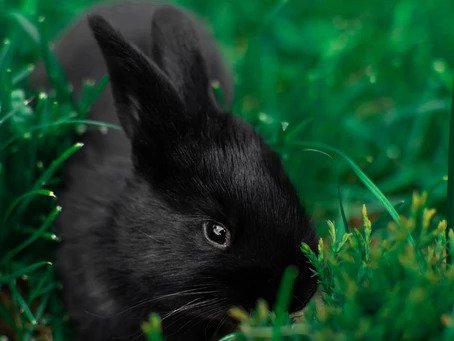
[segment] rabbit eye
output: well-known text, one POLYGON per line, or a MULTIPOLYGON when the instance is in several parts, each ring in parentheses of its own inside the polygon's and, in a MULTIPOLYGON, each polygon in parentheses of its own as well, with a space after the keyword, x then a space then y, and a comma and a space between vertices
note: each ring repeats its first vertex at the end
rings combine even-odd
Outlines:
POLYGON ((203 224, 203 229, 204 235, 208 242, 215 247, 221 249, 225 249, 230 246, 231 239, 231 235, 229 230, 220 223, 213 221, 205 221, 203 224))

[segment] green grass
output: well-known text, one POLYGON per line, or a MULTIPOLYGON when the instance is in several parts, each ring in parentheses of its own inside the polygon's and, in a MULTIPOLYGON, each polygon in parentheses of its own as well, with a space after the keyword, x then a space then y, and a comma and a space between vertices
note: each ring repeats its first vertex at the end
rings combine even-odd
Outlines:
MULTIPOLYGON (((235 74, 236 94, 234 111, 252 123, 280 155, 312 218, 313 223, 324 238, 321 255, 311 257, 320 275, 321 291, 293 327, 289 328, 290 319, 281 306, 271 315, 263 301, 251 318, 236 312, 241 319, 241 331, 231 339, 259 340, 255 333, 277 340, 280 335, 292 334, 293 340, 335 338, 343 340, 365 338, 454 339, 452 291, 454 287, 452 269, 444 263, 444 248, 453 249, 453 240, 442 236, 448 230, 438 223, 446 217, 452 227, 454 184, 447 195, 448 153, 451 174, 453 162, 452 151, 454 128, 450 128, 449 118, 454 70, 454 29, 452 25, 453 2, 449 0, 350 1, 341 3, 335 0, 319 1, 232 0, 226 1, 178 0, 179 4, 192 9, 210 24, 235 74), (360 213, 364 202, 374 223, 371 237, 360 213), (425 205, 438 209, 431 223, 425 224, 425 205), (414 191, 428 191, 429 203, 419 197, 412 206, 411 198, 414 191)), ((52 264, 58 239, 52 227, 59 212, 53 192, 60 184, 65 161, 80 148, 77 136, 85 129, 99 129, 103 124, 87 120, 87 111, 106 82, 87 84, 82 100, 76 103, 48 43, 93 1, 85 0, 53 1, 49 0, 0 0, 0 224, 0 335, 27 341, 33 335, 55 340, 69 340, 70 335, 60 297, 60 287, 52 264), (39 57, 43 59, 53 82, 53 92, 38 95, 26 87, 27 78, 39 57)), ((154 334, 159 324, 154 316, 149 328, 154 334)))

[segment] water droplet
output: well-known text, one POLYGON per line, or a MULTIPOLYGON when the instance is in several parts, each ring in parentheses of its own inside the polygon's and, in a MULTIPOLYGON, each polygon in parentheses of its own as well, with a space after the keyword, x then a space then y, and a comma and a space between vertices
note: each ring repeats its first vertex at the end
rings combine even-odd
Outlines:
POLYGON ((265 113, 264 112, 260 112, 258 116, 259 121, 260 121, 267 124, 271 124, 273 121, 272 117, 271 117, 265 113))
POLYGON ((283 121, 285 122, 281 122, 281 126, 283 131, 286 131, 287 127, 288 129, 289 123, 290 122, 283 121))
POLYGON ((90 79, 86 79, 85 82, 85 84, 88 86, 94 86, 96 83, 94 79, 88 78, 90 79))
POLYGON ((215 89, 219 89, 220 88, 220 84, 219 80, 215 79, 216 80, 212 80, 211 83, 211 87, 215 89))
POLYGON ((400 149, 396 146, 392 146, 387 149, 386 154, 390 159, 397 159, 400 155, 400 149))
POLYGON ((446 64, 443 60, 439 59, 433 62, 433 69, 438 73, 444 73, 446 70, 446 64))

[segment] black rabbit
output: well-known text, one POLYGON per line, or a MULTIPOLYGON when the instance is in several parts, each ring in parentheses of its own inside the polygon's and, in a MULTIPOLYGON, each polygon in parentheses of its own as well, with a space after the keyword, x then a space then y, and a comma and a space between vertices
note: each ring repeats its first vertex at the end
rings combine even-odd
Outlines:
MULTIPOLYGON (((84 78, 99 79, 107 70, 110 77, 110 89, 106 89, 93 108, 90 118, 120 124, 124 131, 88 131, 83 138, 85 146, 68 164, 66 184, 59 197, 63 211, 57 225, 63 240, 57 255, 57 265, 64 287, 64 297, 78 336, 82 340, 122 340, 142 338, 140 325, 153 310, 163 317, 163 330, 167 340, 208 340, 230 331, 233 325, 225 320, 228 309, 235 305, 250 309, 260 297, 273 304, 284 268, 293 263, 299 270, 292 306, 293 310, 303 308, 316 289, 316 282, 307 260, 299 249, 303 241, 315 249, 317 238, 277 155, 264 142, 251 126, 237 117, 223 111, 216 101, 211 86, 212 81, 220 82, 227 105, 232 101, 232 82, 212 38, 190 14, 173 6, 132 3, 96 8, 62 37, 56 47, 56 53, 78 95, 84 78)), ((45 72, 41 69, 34 74, 33 83, 35 87, 47 86, 45 72)))

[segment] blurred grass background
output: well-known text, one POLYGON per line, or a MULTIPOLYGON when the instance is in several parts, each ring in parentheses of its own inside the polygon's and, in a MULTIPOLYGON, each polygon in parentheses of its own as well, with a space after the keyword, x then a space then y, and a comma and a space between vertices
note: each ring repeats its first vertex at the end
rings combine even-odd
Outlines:
MULTIPOLYGON (((194 11, 211 27, 235 75, 236 93, 234 111, 252 123, 281 155, 314 223, 322 234, 326 233, 326 219, 333 219, 337 225, 361 226, 361 204, 366 203, 378 229, 392 220, 374 192, 367 188, 346 160, 330 149, 306 147, 315 143, 342 151, 363 170, 399 212, 409 210, 411 194, 416 190, 427 190, 431 206, 437 208, 437 220, 446 215, 446 197, 448 146, 448 128, 452 80, 454 76, 454 2, 450 0, 347 1, 311 1, 239 0, 221 1, 179 0, 174 2, 194 11), (345 220, 340 216, 340 201, 345 211, 345 220)), ((89 123, 83 124, 89 105, 100 88, 88 84, 85 98, 79 104, 70 100, 64 83, 47 47, 70 22, 95 2, 84 0, 53 1, 49 0, 0 0, 0 112, 0 316, 0 333, 25 340, 39 329, 39 335, 52 335, 55 340, 69 339, 53 267, 45 262, 53 261, 53 253, 58 237, 52 233, 52 223, 58 213, 51 191, 59 187, 60 164, 78 149, 77 136, 89 123), (26 82, 31 67, 43 55, 60 82, 52 93, 38 95, 27 89, 26 82)))

